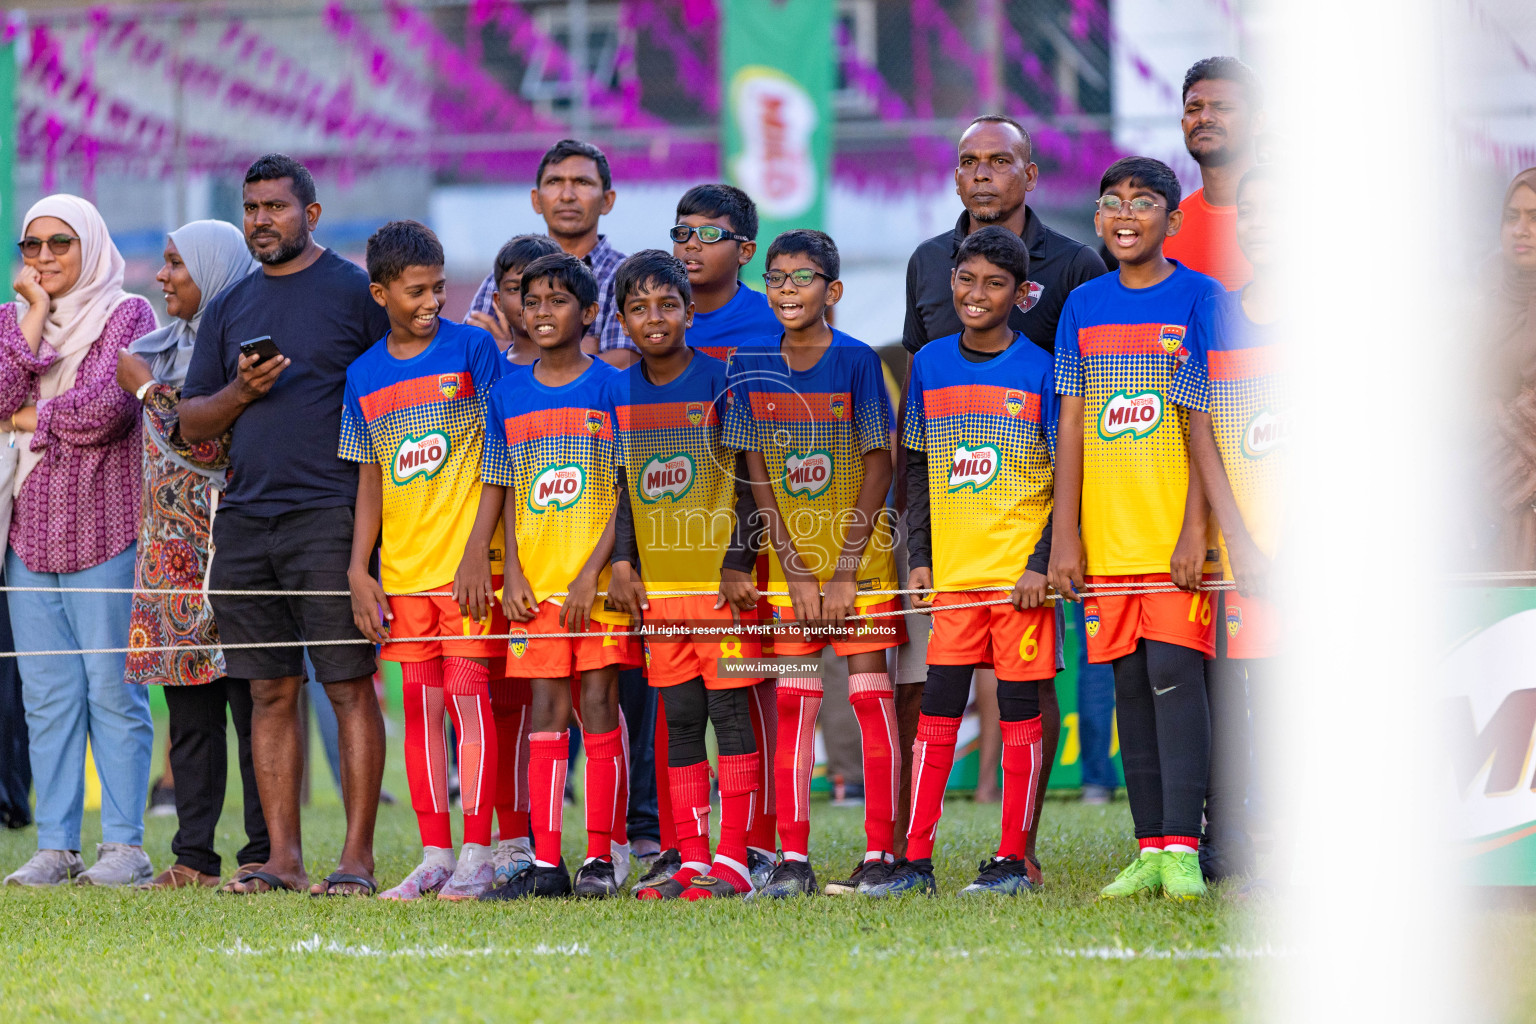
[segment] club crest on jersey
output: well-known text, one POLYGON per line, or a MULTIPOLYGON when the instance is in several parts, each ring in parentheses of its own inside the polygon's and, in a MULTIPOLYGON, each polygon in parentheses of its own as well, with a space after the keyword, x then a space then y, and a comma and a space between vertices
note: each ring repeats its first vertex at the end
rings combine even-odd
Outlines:
POLYGON ((1146 437, 1157 429, 1163 417, 1164 401, 1162 395, 1155 391, 1130 392, 1119 391, 1111 395, 1100 414, 1098 426, 1099 435, 1104 440, 1111 440, 1128 435, 1135 439, 1146 437))
POLYGON ((1256 460, 1264 458, 1282 445, 1288 438, 1291 426, 1291 417, 1289 409, 1278 413, 1266 408, 1259 411, 1244 429, 1242 440, 1242 451, 1245 457, 1256 460))
POLYGON ((1032 281, 1027 282, 1028 288, 1026 297, 1024 301, 1016 304, 1017 308, 1022 312, 1027 312, 1039 303, 1045 289, 1043 284, 1032 281))
POLYGON ((665 458, 654 457, 645 463, 640 472, 638 495, 644 503, 651 504, 668 497, 674 502, 681 500, 689 491, 695 478, 695 462, 687 453, 679 453, 665 458))
POLYGON ((828 488, 832 481, 833 460, 829 453, 822 451, 813 451, 806 455, 791 454, 786 457, 783 481, 785 489, 790 496, 798 496, 810 499, 818 496, 828 488))
POLYGON ((648 671, 650 669, 652 662, 652 654, 650 646, 647 642, 643 647, 643 653, 645 666, 648 671))
POLYGON ((407 435, 398 448, 391 465, 393 481, 398 485, 403 485, 419 476, 429 478, 441 468, 449 455, 450 441, 446 434, 439 431, 432 431, 419 438, 407 435))
POLYGON ((686 406, 685 411, 686 417, 690 425, 697 427, 704 421, 704 403, 700 402, 689 402, 686 406))
POLYGON ((451 401, 458 395, 460 388, 460 380, 457 373, 438 375, 438 390, 444 398, 451 401))
POLYGON ((1176 355, 1182 347, 1186 334, 1186 328, 1182 325, 1162 325, 1159 331, 1158 340, 1160 344, 1169 355, 1176 355))
POLYGON ((584 470, 574 463, 548 467, 536 476, 529 487, 528 506, 532 512, 541 513, 551 509, 560 510, 569 508, 579 501, 584 491, 584 470))
POLYGON ((515 657, 520 659, 524 657, 528 648, 528 635, 525 629, 511 629, 509 635, 509 652, 515 657))
POLYGON ((1243 618, 1241 608, 1237 607, 1229 607, 1226 612, 1226 626, 1229 637, 1235 638, 1242 628, 1243 624, 1243 618))
POLYGON ((844 419, 847 415, 847 408, 851 398, 850 394, 844 393, 830 395, 829 401, 829 410, 832 416, 837 419, 844 419))
POLYGON ((953 494, 969 486, 976 493, 986 489, 997 477, 1001 460, 998 448, 986 444, 971 450, 962 443, 955 448, 947 492, 953 494))
POLYGON ((596 410, 588 410, 585 415, 585 427, 593 434, 597 434, 601 432, 606 422, 606 417, 603 412, 596 410))
POLYGON ((1010 389, 1005 392, 1004 403, 1006 412, 1011 416, 1018 416, 1023 409, 1025 398, 1023 391, 1010 389))
POLYGON ((1088 638, 1096 637, 1100 629, 1100 616, 1099 607, 1095 604, 1086 604, 1084 609, 1085 627, 1088 638))

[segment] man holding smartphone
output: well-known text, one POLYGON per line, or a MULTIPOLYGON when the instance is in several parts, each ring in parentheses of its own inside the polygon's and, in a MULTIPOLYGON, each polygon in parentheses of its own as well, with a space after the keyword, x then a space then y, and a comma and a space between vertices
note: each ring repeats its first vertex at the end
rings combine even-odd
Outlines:
POLYGON ((347 592, 357 468, 337 457, 346 368, 389 329, 387 316, 371 297, 367 272, 312 240, 321 211, 310 172, 287 156, 272 154, 257 160, 246 173, 243 188, 244 230, 248 247, 262 267, 211 301, 203 317, 179 407, 183 437, 192 443, 230 433, 231 479, 213 526, 210 583, 213 590, 287 592, 287 596, 216 596, 210 599, 225 644, 280 642, 292 646, 225 649, 229 674, 251 679, 253 755, 272 846, 270 861, 225 886, 238 894, 302 888, 307 882, 300 840, 299 801, 303 762, 298 714, 306 642, 357 641, 309 648, 309 656, 338 716, 347 830, 338 870, 310 890, 321 895, 373 894, 373 835, 384 762, 384 722, 372 685, 376 654, 355 627, 347 592), (298 591, 338 591, 341 597, 311 597, 298 591))

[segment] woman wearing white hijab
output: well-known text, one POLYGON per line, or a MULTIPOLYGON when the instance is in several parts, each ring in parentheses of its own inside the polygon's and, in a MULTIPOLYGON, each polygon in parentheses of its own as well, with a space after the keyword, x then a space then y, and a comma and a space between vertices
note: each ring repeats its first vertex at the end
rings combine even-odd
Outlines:
MULTIPOLYGON (((132 587, 140 489, 137 404, 115 384, 116 352, 157 326, 148 301, 123 291, 124 264, 96 207, 82 198, 60 194, 42 199, 27 212, 19 247, 25 263, 14 280, 18 301, 0 306, 0 424, 8 427, 20 454, 4 574, 8 585, 41 589, 11 594, 9 610, 18 652, 120 649, 127 645, 130 595, 78 591, 132 587)), ((37 804, 38 853, 5 881, 25 885, 55 885, 73 878, 84 884, 121 885, 147 881, 153 871, 141 845, 153 736, 147 692, 124 682, 124 654, 83 653, 22 657, 19 662, 37 804), (79 852, 87 736, 102 783, 102 838, 96 864, 86 872, 79 852)))
MULTIPOLYGON (((117 379, 122 388, 143 403, 142 469, 144 496, 134 586, 143 591, 197 589, 207 569, 211 521, 228 466, 227 439, 191 444, 180 435, 177 405, 203 312, 220 293, 257 267, 238 228, 218 220, 192 222, 170 233, 157 277, 172 323, 142 337, 118 355, 117 379)), ((184 650, 131 652, 127 664, 127 682, 163 686, 169 713, 169 746, 178 828, 171 847, 177 861, 148 884, 151 889, 217 885, 221 859, 214 848, 215 832, 224 803, 227 774, 226 708, 234 718, 243 780, 246 845, 237 855, 237 863, 261 865, 268 859, 270 847, 251 761, 250 742, 251 699, 248 680, 228 679, 210 606, 204 598, 140 593, 133 596, 130 648, 188 647, 184 650)))

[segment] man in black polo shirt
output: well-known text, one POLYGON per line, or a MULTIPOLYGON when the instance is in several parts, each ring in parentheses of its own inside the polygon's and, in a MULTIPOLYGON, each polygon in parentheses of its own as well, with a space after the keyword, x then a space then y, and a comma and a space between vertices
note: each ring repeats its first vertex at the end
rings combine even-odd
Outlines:
MULTIPOLYGON (((954 306, 951 278, 959 245, 968 234, 985 226, 1001 225, 1020 235, 1028 248, 1030 287, 1027 307, 1012 310, 1008 325, 1045 350, 1053 353, 1058 319, 1069 291, 1107 270, 1096 251, 1046 226, 1026 203, 1027 193, 1035 188, 1039 171, 1032 159, 1032 139, 1023 125, 1003 115, 984 115, 975 119, 960 138, 955 176, 956 189, 965 207, 954 228, 921 243, 909 260, 906 282, 906 313, 903 334, 910 376, 911 356, 931 340, 959 332, 962 327, 954 306)), ((904 651, 897 682, 896 701, 902 751, 911 751, 922 694, 919 643, 904 651)), ((1043 753, 1038 795, 1043 798, 1055 757, 1060 728, 1060 712, 1053 683, 1040 685, 1043 753)), ((904 827, 909 806, 910 758, 903 757, 898 844, 904 844, 904 827)), ((1031 822, 1028 858, 1035 864, 1034 846, 1041 799, 1035 801, 1035 822, 1031 822)), ((904 476, 905 456, 897 458, 897 473, 904 476)), ((898 501, 905 493, 904 481, 897 481, 898 501)), ((919 629, 911 634, 919 639, 925 634, 919 629)))
POLYGON ((213 526, 212 589, 264 592, 211 598, 221 638, 226 644, 284 642, 292 646, 226 649, 228 673, 251 681, 253 758, 271 841, 270 860, 230 884, 235 893, 302 888, 307 882, 300 840, 299 792, 303 766, 298 711, 306 641, 354 641, 308 648, 312 662, 338 717, 346 833, 338 870, 310 891, 326 895, 373 894, 373 832, 384 763, 384 722, 372 685, 376 653, 355 626, 347 593, 358 467, 337 457, 345 375, 349 364, 389 331, 388 318, 370 295, 368 273, 312 239, 321 211, 310 172, 291 158, 275 154, 258 159, 247 171, 242 192, 246 243, 262 267, 210 301, 199 328, 179 408, 182 434, 189 443, 230 435, 231 482, 213 526), (279 355, 243 354, 243 343, 268 335, 279 355), (343 596, 298 595, 294 591, 336 591, 343 596))

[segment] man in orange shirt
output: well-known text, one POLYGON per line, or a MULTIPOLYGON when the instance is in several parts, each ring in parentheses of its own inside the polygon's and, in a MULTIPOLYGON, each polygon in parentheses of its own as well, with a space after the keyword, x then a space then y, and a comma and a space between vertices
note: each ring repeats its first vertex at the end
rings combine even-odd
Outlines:
POLYGON ((1179 204, 1184 217, 1181 229, 1165 241, 1164 254, 1188 268, 1218 279, 1227 290, 1239 288, 1251 279, 1253 270, 1236 245, 1236 188, 1241 177, 1257 163, 1255 139, 1263 124, 1263 100, 1258 78, 1250 67, 1234 57, 1217 56, 1199 60, 1188 70, 1183 83, 1183 112, 1181 124, 1188 152, 1200 167, 1202 186, 1179 204))

